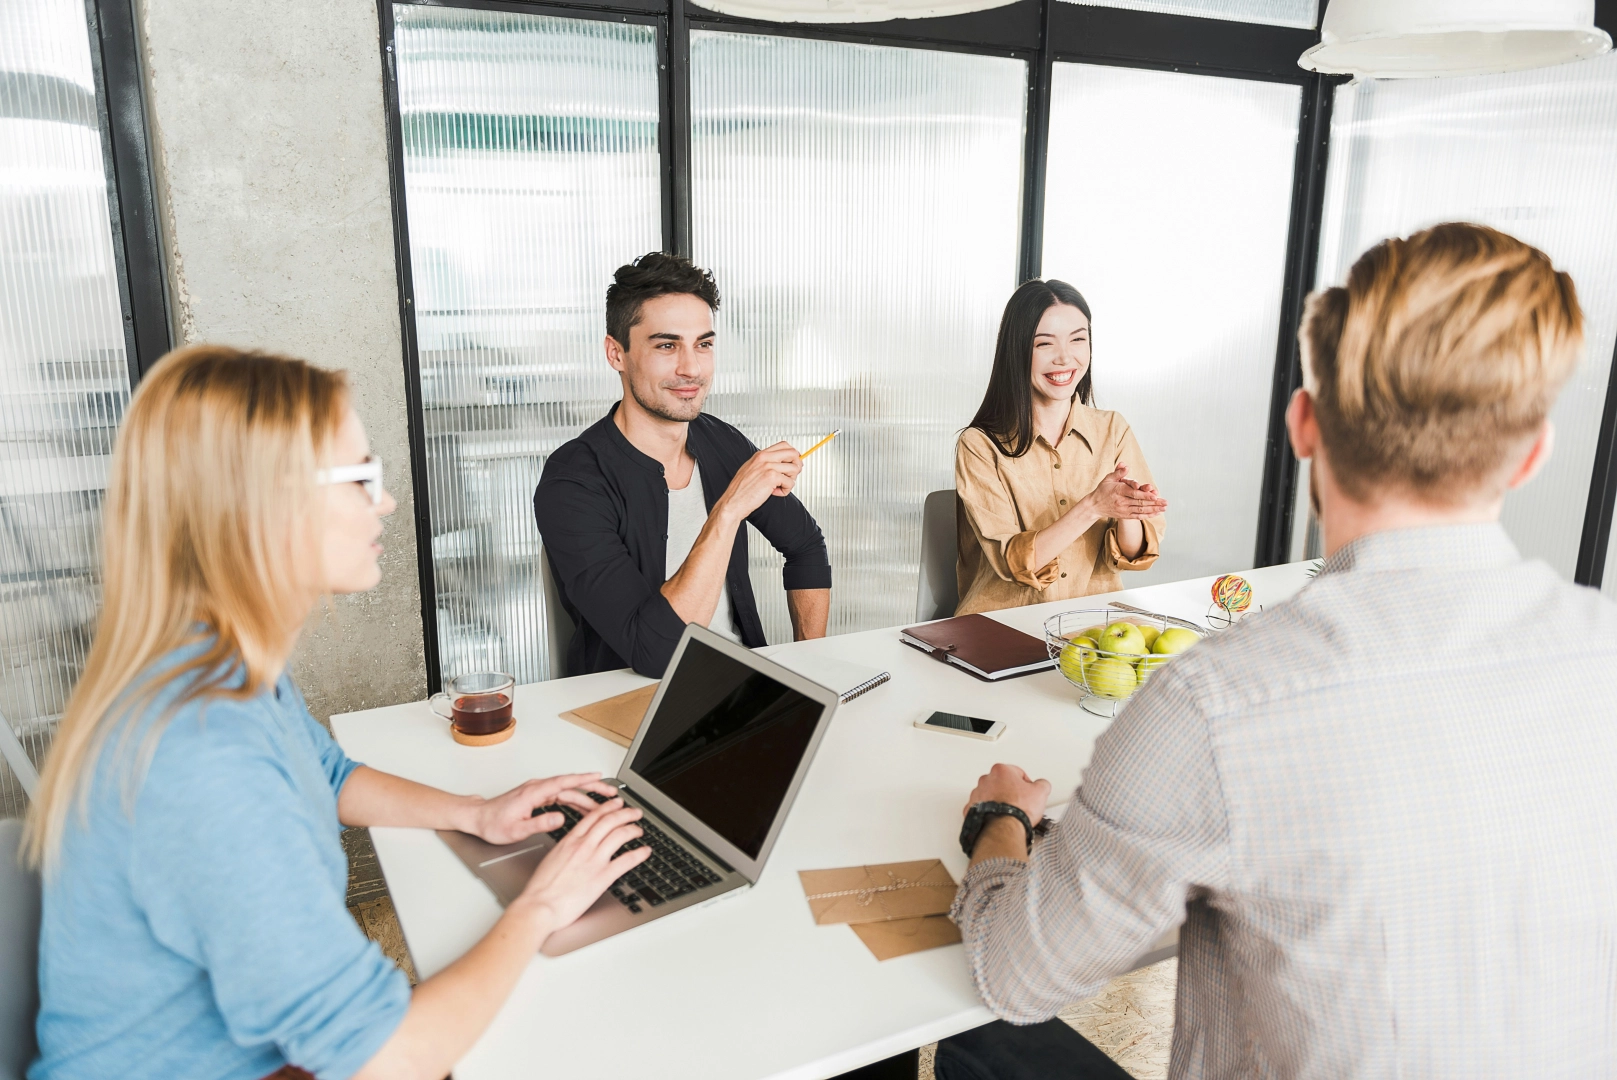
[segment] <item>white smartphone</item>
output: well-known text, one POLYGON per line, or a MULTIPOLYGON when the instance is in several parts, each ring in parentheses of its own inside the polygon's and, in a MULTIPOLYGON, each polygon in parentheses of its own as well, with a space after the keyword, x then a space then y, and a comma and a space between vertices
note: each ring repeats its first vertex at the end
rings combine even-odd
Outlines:
POLYGON ((988 741, 996 741, 1003 733, 1006 725, 1002 722, 939 711, 927 718, 915 720, 914 726, 921 729, 935 731, 988 741))

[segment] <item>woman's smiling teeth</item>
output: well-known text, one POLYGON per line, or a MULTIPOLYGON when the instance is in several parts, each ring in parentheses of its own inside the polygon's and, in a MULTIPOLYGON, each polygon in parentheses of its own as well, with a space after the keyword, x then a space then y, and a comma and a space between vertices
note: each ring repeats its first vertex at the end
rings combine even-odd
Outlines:
POLYGON ((1076 369, 1068 369, 1060 371, 1054 371, 1046 373, 1045 378, 1054 385, 1059 386, 1065 386, 1071 383, 1076 374, 1076 369))

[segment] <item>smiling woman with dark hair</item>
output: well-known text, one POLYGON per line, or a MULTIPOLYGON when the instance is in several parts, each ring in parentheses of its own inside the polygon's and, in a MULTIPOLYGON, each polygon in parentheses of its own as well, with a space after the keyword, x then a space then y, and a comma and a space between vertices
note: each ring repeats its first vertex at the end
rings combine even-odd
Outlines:
POLYGON ((1000 327, 989 387, 974 419, 957 443, 956 481, 962 512, 959 516, 959 615, 1112 591, 1120 587, 1120 570, 1146 570, 1159 555, 1167 503, 1157 491, 1134 434, 1120 414, 1093 408, 1090 308, 1081 294, 1065 282, 1031 280, 1019 287, 1007 303, 1000 327))

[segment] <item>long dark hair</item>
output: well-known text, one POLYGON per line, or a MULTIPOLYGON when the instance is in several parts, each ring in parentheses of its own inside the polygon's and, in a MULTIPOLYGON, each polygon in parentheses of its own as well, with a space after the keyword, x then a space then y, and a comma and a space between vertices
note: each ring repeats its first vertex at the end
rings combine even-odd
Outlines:
MULTIPOLYGON (((1034 440, 1030 370, 1035 334, 1045 311, 1061 303, 1078 308, 1093 323, 1088 303, 1076 289, 1061 280, 1034 280, 1022 283, 1007 302, 1000 325, 992 369, 985 396, 969 426, 984 431, 1008 457, 1020 457, 1029 450, 1034 440)), ((1087 405, 1092 403, 1092 363, 1074 389, 1074 396, 1087 405)))

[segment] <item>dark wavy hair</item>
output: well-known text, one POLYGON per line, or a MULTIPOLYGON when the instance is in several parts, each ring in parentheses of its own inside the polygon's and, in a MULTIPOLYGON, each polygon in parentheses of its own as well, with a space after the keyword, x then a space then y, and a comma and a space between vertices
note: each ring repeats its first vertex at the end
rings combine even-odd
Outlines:
POLYGON ((703 300, 714 313, 720 308, 720 297, 717 285, 710 271, 698 267, 685 257, 664 252, 650 252, 617 269, 606 295, 606 331, 623 349, 628 350, 631 328, 639 322, 643 305, 647 301, 664 295, 681 294, 693 295, 703 300))
MULTIPOLYGON (((1030 449, 1035 437, 1032 418, 1032 392, 1030 372, 1034 340, 1040 320, 1049 308, 1060 303, 1078 308, 1093 324, 1088 302, 1073 286, 1059 280, 1034 280, 1022 283, 1007 302, 1000 325, 993 364, 985 396, 969 426, 984 431, 1009 457, 1020 457, 1030 449)), ((1093 361, 1072 393, 1084 404, 1092 404, 1092 381, 1093 361)))

